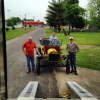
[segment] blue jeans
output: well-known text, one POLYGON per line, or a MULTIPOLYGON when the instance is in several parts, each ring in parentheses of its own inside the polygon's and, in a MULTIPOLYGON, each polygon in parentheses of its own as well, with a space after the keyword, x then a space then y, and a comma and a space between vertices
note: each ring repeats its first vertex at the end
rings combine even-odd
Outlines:
POLYGON ((30 60, 31 60, 32 70, 36 69, 35 68, 34 61, 34 57, 35 56, 31 57, 26 56, 27 64, 28 70, 31 70, 30 64, 30 60))
POLYGON ((70 53, 70 59, 72 71, 73 69, 76 73, 76 67, 77 69, 76 62, 76 55, 72 53, 70 53))

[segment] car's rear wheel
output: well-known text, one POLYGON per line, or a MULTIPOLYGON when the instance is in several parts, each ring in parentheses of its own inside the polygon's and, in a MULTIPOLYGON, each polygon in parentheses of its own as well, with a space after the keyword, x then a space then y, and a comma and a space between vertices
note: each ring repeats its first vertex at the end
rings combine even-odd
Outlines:
POLYGON ((66 73, 69 74, 70 72, 70 61, 69 56, 66 61, 66 73))
POLYGON ((36 61, 36 71, 39 76, 40 73, 40 60, 37 56, 36 61))

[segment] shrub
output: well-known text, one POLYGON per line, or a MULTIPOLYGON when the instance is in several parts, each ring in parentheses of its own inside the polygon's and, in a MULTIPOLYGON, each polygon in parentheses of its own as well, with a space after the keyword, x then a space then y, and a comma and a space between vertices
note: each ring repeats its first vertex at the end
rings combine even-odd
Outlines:
POLYGON ((9 31, 9 28, 6 28, 6 31, 9 31))
POLYGON ((97 32, 100 32, 100 30, 97 30, 97 32))
POLYGON ((15 27, 12 27, 12 30, 15 30, 15 27))
POLYGON ((31 28, 32 26, 30 23, 29 27, 31 28))

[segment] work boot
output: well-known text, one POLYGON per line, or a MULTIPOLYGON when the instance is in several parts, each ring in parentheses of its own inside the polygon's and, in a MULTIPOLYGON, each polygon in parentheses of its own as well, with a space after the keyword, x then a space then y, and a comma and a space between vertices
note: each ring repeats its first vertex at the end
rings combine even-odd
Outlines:
POLYGON ((36 73, 36 70, 34 68, 33 72, 36 73))
POLYGON ((27 73, 31 72, 29 71, 31 70, 27 70, 27 73))
POLYGON ((75 70, 71 70, 70 73, 73 73, 74 71, 75 70))
POLYGON ((76 75, 78 75, 77 71, 73 73, 76 75))

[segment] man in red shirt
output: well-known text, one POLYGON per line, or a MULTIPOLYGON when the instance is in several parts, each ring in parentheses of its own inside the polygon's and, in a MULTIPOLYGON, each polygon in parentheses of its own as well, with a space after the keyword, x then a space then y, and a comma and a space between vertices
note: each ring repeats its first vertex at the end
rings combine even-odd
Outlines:
POLYGON ((30 62, 31 60, 32 67, 32 71, 35 72, 37 71, 35 71, 34 60, 34 47, 39 55, 40 55, 40 54, 35 43, 36 42, 31 41, 33 40, 32 37, 29 37, 27 42, 25 42, 22 46, 22 50, 26 56, 27 64, 28 69, 27 73, 29 73, 31 71, 30 62), (25 51, 24 49, 25 47, 25 51))

